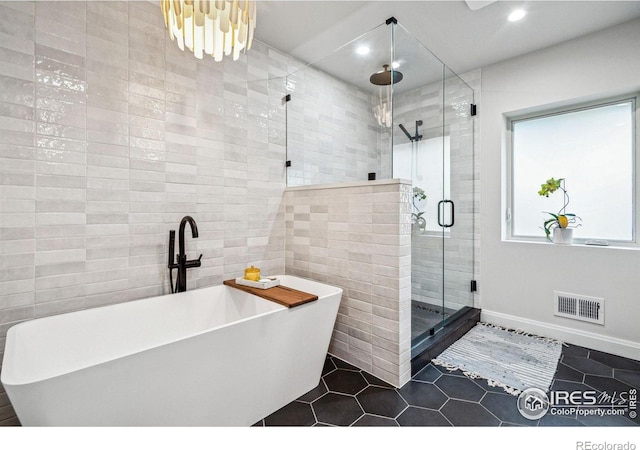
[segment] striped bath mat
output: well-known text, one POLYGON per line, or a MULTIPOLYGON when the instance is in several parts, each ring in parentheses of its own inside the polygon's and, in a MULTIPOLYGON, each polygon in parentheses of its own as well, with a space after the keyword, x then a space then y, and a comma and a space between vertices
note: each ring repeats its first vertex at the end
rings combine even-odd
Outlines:
POLYGON ((534 336, 518 331, 511 331, 491 324, 479 323, 431 362, 451 370, 461 370, 467 377, 487 379, 489 386, 500 386, 509 394, 517 395, 524 389, 535 387, 548 391, 557 367, 561 352, 562 342, 551 339, 534 336))

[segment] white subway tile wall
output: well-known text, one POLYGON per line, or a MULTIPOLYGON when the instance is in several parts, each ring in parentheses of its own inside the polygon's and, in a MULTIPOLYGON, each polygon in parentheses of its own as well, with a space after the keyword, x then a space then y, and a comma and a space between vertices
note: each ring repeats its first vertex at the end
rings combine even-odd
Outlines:
POLYGON ((391 158, 390 154, 391 130, 378 125, 373 113, 373 95, 353 85, 347 84, 309 65, 287 77, 287 92, 291 95, 287 110, 287 159, 292 162, 287 171, 287 186, 295 186, 353 182, 367 180, 369 173, 376 173, 377 179, 391 178, 391 158))
MULTIPOLYGON (((284 273, 284 211, 282 197, 285 184, 285 121, 282 82, 265 80, 285 75, 294 61, 259 42, 239 60, 215 63, 212 58, 197 60, 192 53, 180 51, 167 35, 158 2, 95 1, 81 2, 0 2, 0 271, 0 362, 8 327, 33 318, 168 293, 168 230, 177 228, 182 217, 189 214, 197 220, 200 238, 192 240, 187 226, 187 252, 191 259, 202 253, 202 268, 188 270, 189 287, 208 286, 239 275, 251 263, 270 273, 284 273)), ((0 386, 0 425, 17 423, 6 394, 0 386)))
POLYGON ((344 291, 329 351, 336 356, 396 386, 400 386, 410 379, 411 222, 411 186, 390 180, 367 183, 357 183, 353 186, 289 188, 285 194, 286 212, 286 272, 342 287, 344 291))
MULTIPOLYGON (((203 254, 202 267, 189 271, 189 287, 203 287, 237 276, 249 264, 259 265, 265 273, 292 273, 341 286, 345 289, 330 352, 399 387, 410 378, 411 231, 410 186, 385 182, 326 190, 290 191, 284 195, 286 146, 283 76, 302 64, 255 40, 252 50, 237 61, 196 60, 190 52, 181 52, 167 35, 157 2, 95 1, 79 2, 0 2, 0 326, 0 362, 8 328, 24 320, 168 293, 167 246, 169 229, 177 229, 182 216, 191 215, 197 220, 200 237, 192 240, 187 226, 187 250, 190 258, 203 254)), ((296 85, 317 93, 326 87, 342 99, 328 112, 324 100, 298 108, 291 102, 292 124, 301 119, 306 125, 326 121, 326 133, 305 156, 311 179, 290 170, 291 181, 302 184, 366 179, 367 172, 390 172, 390 133, 377 133, 368 97, 321 73, 309 71, 296 85), (332 153, 331 134, 345 134, 348 129, 356 130, 347 145, 332 153), (351 159, 333 171, 319 168, 318 159, 327 158, 344 163, 347 154, 351 159)), ((4 389, 0 388, 0 426, 17 423, 4 389)))

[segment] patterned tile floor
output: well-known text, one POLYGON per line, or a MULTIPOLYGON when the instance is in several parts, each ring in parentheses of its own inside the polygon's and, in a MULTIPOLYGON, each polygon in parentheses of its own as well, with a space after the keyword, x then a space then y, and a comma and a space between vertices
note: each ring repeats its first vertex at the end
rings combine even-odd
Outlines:
MULTIPOLYGON (((533 421, 523 417, 516 408, 517 397, 506 393, 500 388, 488 386, 485 380, 471 380, 458 371, 450 372, 443 368, 429 364, 417 374, 403 388, 398 389, 335 357, 327 355, 321 382, 316 388, 257 423, 253 426, 515 426, 639 426, 640 419, 630 420, 628 416, 582 417, 567 417, 548 414, 538 420, 533 421)), ((613 392, 621 393, 640 388, 640 362, 572 345, 565 345, 550 390, 613 392)))

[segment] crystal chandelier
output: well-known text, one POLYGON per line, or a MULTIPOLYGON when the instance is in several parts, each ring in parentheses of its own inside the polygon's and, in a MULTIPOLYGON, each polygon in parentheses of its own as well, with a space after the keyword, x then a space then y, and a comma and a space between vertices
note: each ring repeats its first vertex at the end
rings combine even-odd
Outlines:
POLYGON ((392 123, 392 114, 390 98, 390 92, 386 96, 380 95, 377 103, 373 105, 374 116, 380 126, 387 127, 391 127, 392 123))
POLYGON ((256 6, 254 1, 242 0, 225 1, 209 0, 161 0, 161 7, 164 18, 171 40, 177 40, 178 46, 183 52, 185 47, 192 51, 197 58, 202 59, 204 53, 211 55, 215 61, 221 61, 224 55, 232 55, 233 60, 238 60, 241 50, 250 50, 256 22, 256 6))
POLYGON ((379 125, 385 127, 391 127, 392 123, 392 98, 391 85, 400 82, 403 78, 403 74, 396 70, 391 70, 389 64, 384 64, 382 71, 377 72, 370 76, 370 82, 375 85, 379 86, 377 100, 373 107, 374 115, 379 125))

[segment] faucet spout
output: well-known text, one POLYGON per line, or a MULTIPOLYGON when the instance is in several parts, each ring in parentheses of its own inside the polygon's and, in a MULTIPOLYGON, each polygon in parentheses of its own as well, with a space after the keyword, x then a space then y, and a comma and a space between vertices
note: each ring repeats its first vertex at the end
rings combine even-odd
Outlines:
POLYGON ((182 257, 185 253, 185 227, 188 222, 191 229, 192 237, 197 238, 199 237, 198 233, 198 229, 195 220, 190 216, 186 216, 182 218, 179 228, 179 253, 182 257))
POLYGON ((176 292, 183 292, 187 290, 187 268, 201 267, 201 261, 202 255, 196 260, 187 261, 185 246, 185 228, 187 223, 190 225, 192 237, 197 239, 199 235, 197 225, 194 219, 190 216, 184 216, 180 223, 179 234, 178 273, 176 283, 176 292))

